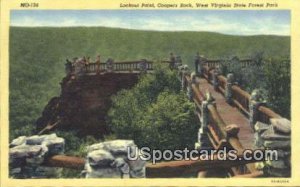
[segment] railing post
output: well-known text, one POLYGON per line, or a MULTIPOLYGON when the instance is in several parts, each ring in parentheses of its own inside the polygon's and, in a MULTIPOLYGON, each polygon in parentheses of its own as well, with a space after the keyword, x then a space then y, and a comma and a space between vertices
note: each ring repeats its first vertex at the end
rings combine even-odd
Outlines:
POLYGON ((189 100, 192 101, 193 101, 193 97, 194 93, 193 95, 192 84, 192 79, 191 81, 186 84, 188 84, 187 87, 187 95, 189 100))
POLYGON ((195 57, 195 71, 197 75, 200 75, 199 68, 201 62, 201 58, 198 52, 197 53, 195 57))
POLYGON ((254 130, 254 126, 255 124, 259 119, 258 120, 259 114, 258 107, 265 103, 262 100, 260 90, 256 89, 252 91, 249 103, 249 121, 250 125, 254 130))
POLYGON ((181 77, 180 76, 181 80, 181 87, 184 92, 187 86, 187 82, 185 77, 188 73, 188 67, 187 65, 183 65, 183 67, 182 65, 180 69, 179 69, 181 77))
POLYGON ((226 101, 227 103, 232 104, 232 88, 234 80, 234 77, 233 73, 229 73, 227 76, 227 81, 225 89, 225 95, 226 101))
POLYGON ((219 86, 219 82, 218 77, 220 73, 219 72, 216 68, 213 72, 213 84, 214 90, 216 90, 217 91, 219 86))
POLYGON ((187 81, 186 81, 184 73, 182 73, 181 78, 181 87, 183 91, 185 90, 187 85, 187 81))
POLYGON ((204 65, 206 62, 206 60, 204 56, 202 54, 200 57, 200 62, 198 68, 198 74, 201 78, 203 76, 204 70, 204 65))
POLYGON ((190 75, 191 78, 191 82, 192 84, 196 84, 196 80, 197 76, 196 78, 196 72, 192 72, 190 75))
POLYGON ((209 149, 210 147, 209 139, 207 133, 208 133, 209 117, 209 113, 208 106, 212 104, 215 105, 215 104, 214 100, 210 94, 211 93, 207 93, 206 96, 206 100, 203 101, 201 105, 201 120, 200 118, 201 126, 198 132, 198 139, 196 143, 195 144, 195 149, 209 149))
POLYGON ((208 104, 208 100, 207 102, 206 100, 202 102, 201 107, 201 114, 202 112, 201 120, 201 124, 202 124, 201 128, 204 130, 206 130, 208 125, 209 113, 207 112, 209 112, 207 107, 209 103, 208 104))

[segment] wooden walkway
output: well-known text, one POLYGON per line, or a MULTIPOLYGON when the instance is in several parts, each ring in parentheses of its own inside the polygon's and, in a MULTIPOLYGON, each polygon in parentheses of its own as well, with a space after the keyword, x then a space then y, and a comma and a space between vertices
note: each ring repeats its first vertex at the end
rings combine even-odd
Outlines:
POLYGON ((255 142, 254 132, 250 126, 249 123, 248 119, 235 107, 230 105, 226 102, 225 97, 219 92, 215 91, 213 87, 206 79, 202 78, 198 78, 197 81, 199 83, 199 87, 201 92, 204 93, 207 91, 209 91, 216 101, 216 105, 219 113, 220 115, 223 119, 226 124, 235 124, 239 126, 240 130, 238 134, 239 141, 241 142, 242 146, 246 149, 253 149, 254 147, 254 140, 255 142))

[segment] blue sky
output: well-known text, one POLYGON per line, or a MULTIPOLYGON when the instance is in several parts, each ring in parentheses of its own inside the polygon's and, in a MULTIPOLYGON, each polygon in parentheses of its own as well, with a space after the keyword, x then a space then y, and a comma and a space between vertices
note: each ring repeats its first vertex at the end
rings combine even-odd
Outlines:
POLYGON ((11 26, 22 26, 31 27, 42 26, 59 27, 82 26, 99 26, 125 28, 131 29, 146 30, 173 31, 206 31, 217 32, 226 34, 241 35, 256 35, 260 34, 285 35, 290 35, 290 12, 287 10, 13 10, 11 13, 11 26))

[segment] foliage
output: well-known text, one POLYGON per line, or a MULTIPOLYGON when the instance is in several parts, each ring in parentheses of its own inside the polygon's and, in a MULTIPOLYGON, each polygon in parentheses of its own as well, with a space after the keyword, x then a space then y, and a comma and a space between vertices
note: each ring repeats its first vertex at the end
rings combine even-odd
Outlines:
POLYGON ((271 59, 267 61, 266 61, 265 65, 264 65, 266 87, 268 88, 268 98, 270 106, 276 111, 280 114, 290 119, 291 111, 291 75, 290 62, 289 60, 279 59, 271 59))
POLYGON ((233 73, 235 82, 237 84, 243 88, 248 92, 250 92, 256 88, 266 88, 265 81, 265 77, 264 70, 262 67, 262 62, 256 62, 251 65, 246 67, 241 63, 240 63, 238 58, 234 56, 234 58, 224 60, 222 63, 221 68, 221 72, 223 75, 227 75, 229 73, 233 73))
POLYGON ((290 61, 282 58, 268 59, 263 59, 262 53, 256 53, 252 58, 255 62, 251 65, 244 68, 237 58, 233 58, 222 62, 221 69, 221 73, 225 75, 229 73, 233 73, 237 84, 250 93, 255 89, 260 89, 266 100, 268 105, 272 108, 277 112, 285 117, 290 118, 291 95, 290 84, 291 86, 290 73, 290 61))
MULTIPOLYGON (((78 157, 85 158, 87 154, 87 149, 86 151, 87 146, 100 142, 100 140, 96 140, 94 137, 90 136, 88 136, 84 138, 80 138, 76 136, 77 132, 73 131, 67 131, 69 132, 61 131, 57 131, 57 136, 64 138, 66 140, 65 143, 65 154, 68 155, 76 156, 78 157)), ((63 169, 60 175, 62 175, 59 177, 66 178, 80 178, 81 176, 80 171, 71 169, 63 168, 63 169)))
POLYGON ((155 68, 155 70, 153 74, 144 75, 136 86, 130 90, 123 90, 113 97, 113 103, 108 115, 110 125, 112 130, 118 138, 133 139, 138 146, 147 146, 153 149, 159 149, 192 148, 197 134, 196 134, 198 126, 196 118, 193 112, 194 110, 194 105, 187 100, 185 96, 180 90, 180 83, 176 76, 176 72, 173 72, 167 68, 160 66, 155 68))
POLYGON ((85 138, 80 138, 77 136, 76 135, 77 132, 73 131, 67 131, 69 132, 63 131, 56 131, 57 136, 64 138, 66 140, 65 143, 65 154, 68 155, 76 156, 81 157, 85 157, 87 153, 86 151, 86 147, 89 145, 99 142, 100 141, 91 136, 83 137, 85 138))
POLYGON ((139 144, 147 146, 153 149, 171 149, 173 150, 186 147, 190 149, 194 147, 194 143, 197 138, 198 122, 195 116, 194 111, 194 105, 188 101, 183 94, 173 94, 167 91, 165 91, 158 95, 157 101, 150 106, 147 111, 148 115, 144 115, 142 119, 139 122, 139 128, 141 128, 141 134, 139 144))

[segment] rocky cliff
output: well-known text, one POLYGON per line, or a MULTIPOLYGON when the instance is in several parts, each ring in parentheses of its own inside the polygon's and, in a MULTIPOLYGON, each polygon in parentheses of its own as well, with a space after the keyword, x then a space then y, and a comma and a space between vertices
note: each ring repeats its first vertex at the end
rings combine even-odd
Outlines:
POLYGON ((111 104, 111 96, 115 94, 122 89, 129 89, 137 83, 139 74, 135 73, 104 73, 106 74, 94 75, 87 75, 79 77, 68 76, 63 79, 61 83, 61 93, 59 97, 55 97, 51 99, 45 108, 41 117, 36 121, 37 131, 41 130, 48 126, 47 130, 55 128, 63 130, 77 130, 81 136, 92 135, 96 137, 100 137, 104 134, 108 133, 109 130, 105 121, 106 116, 111 104))

